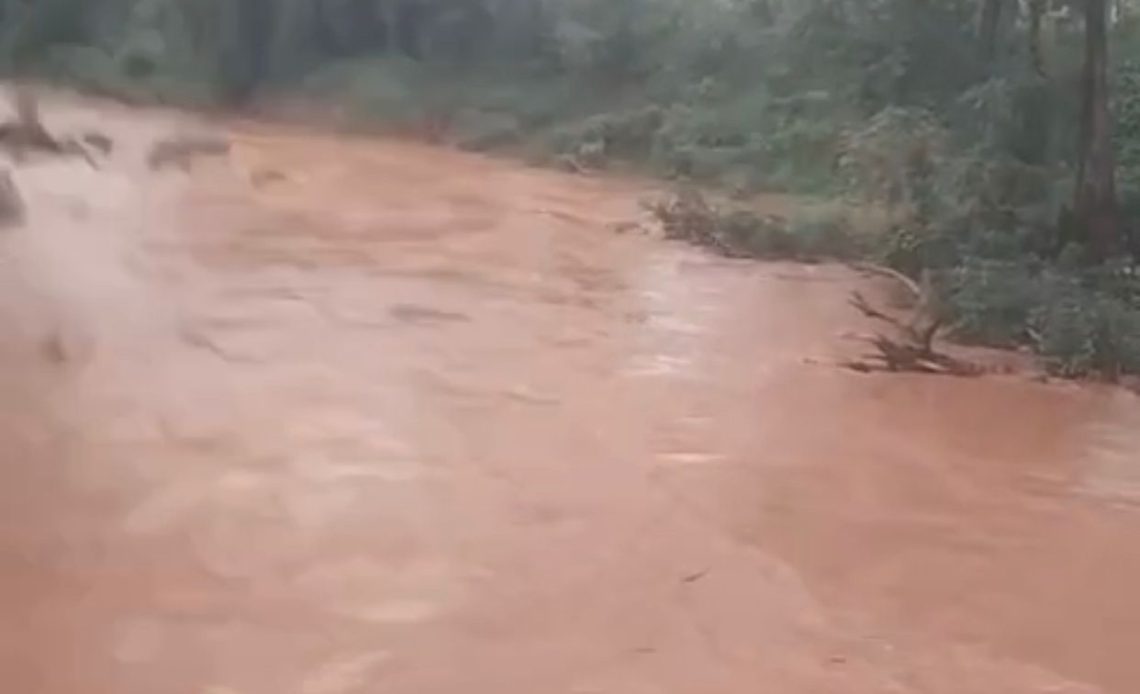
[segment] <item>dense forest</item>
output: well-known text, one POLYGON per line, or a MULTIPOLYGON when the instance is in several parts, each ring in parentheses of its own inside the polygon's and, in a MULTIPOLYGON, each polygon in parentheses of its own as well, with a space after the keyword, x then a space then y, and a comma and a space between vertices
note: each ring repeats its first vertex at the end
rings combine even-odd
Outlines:
POLYGON ((847 201, 798 218, 778 232, 729 210, 716 222, 737 246, 757 255, 866 256, 916 278, 928 270, 953 318, 952 329, 961 340, 1035 349, 1056 372, 1074 375, 1140 372, 1140 286, 1132 259, 1140 240, 1140 99, 1140 8, 1131 0, 0 0, 0 55, 9 74, 57 81, 127 98, 240 108, 287 95, 339 106, 356 121, 391 125, 440 122, 455 145, 473 148, 511 147, 574 169, 625 165, 735 194, 780 191, 847 201), (854 204, 886 212, 876 233, 857 232, 845 211, 854 204))

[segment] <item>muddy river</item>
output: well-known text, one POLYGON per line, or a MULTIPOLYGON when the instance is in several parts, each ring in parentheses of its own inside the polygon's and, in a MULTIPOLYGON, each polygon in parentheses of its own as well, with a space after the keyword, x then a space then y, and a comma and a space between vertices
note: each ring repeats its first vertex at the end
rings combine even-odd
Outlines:
POLYGON ((627 229, 648 189, 638 183, 567 175, 417 144, 333 136, 247 123, 230 124, 231 154, 152 175, 143 161, 150 142, 184 123, 175 115, 61 103, 45 112, 54 127, 96 122, 117 140, 111 160, 98 171, 80 162, 38 161, 14 174, 28 202, 27 224, 0 232, 0 505, 0 673, 7 691, 23 694, 1030 694, 1133 694, 1140 691, 1140 400, 1118 390, 1036 382, 1022 375, 969 379, 852 373, 832 364, 858 347, 847 336, 866 327, 847 305, 847 293, 863 281, 841 267, 728 262, 627 229))

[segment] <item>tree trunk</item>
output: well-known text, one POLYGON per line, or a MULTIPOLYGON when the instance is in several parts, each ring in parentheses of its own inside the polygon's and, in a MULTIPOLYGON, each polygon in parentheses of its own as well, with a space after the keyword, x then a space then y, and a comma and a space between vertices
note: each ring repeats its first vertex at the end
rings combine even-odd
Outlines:
POLYGON ((979 39, 982 45, 983 55, 987 62, 992 60, 996 54, 998 35, 1004 8, 1005 0, 983 0, 979 22, 979 39))
POLYGON ((1042 45, 1042 25, 1046 7, 1046 0, 1028 0, 1027 8, 1028 14, 1028 43, 1031 66, 1038 75, 1045 76, 1045 69, 1042 45))
POLYGON ((1104 260, 1120 251, 1121 231, 1115 186, 1115 164, 1112 140, 1112 128, 1109 104, 1108 65, 1107 0, 1085 0, 1086 47, 1082 87, 1082 123, 1074 207, 1075 220, 1087 243, 1095 260, 1104 260))

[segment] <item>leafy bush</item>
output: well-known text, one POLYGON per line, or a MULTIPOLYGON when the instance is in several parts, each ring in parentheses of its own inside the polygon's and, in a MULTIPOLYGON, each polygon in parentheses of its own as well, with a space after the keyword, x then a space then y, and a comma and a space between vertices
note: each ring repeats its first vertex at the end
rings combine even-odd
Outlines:
POLYGON ((652 148, 655 137, 663 122, 663 114, 658 107, 649 106, 641 108, 594 115, 556 130, 551 140, 559 153, 575 153, 587 148, 595 148, 605 157, 619 159, 645 159, 652 148))
POLYGON ((880 203, 892 209, 900 207, 917 208, 927 203, 934 174, 947 148, 948 134, 933 115, 925 110, 888 107, 873 116, 862 126, 845 134, 838 164, 851 189, 873 202, 880 203))
POLYGON ((667 239, 680 240, 711 249, 728 256, 741 257, 791 258, 796 256, 799 249, 783 221, 774 217, 763 217, 745 209, 722 209, 710 203, 705 196, 695 189, 685 189, 673 196, 651 202, 648 207, 659 222, 667 239))
POLYGON ((1140 61, 1129 61, 1119 67, 1115 75, 1115 97, 1116 125, 1114 133, 1118 162, 1120 166, 1123 180, 1129 183, 1140 183, 1140 61))
POLYGON ((952 272, 946 287, 945 301, 956 317, 955 328, 959 337, 969 341, 998 346, 1028 345, 1042 357, 1047 368, 1054 374, 1070 377, 1097 375, 1113 377, 1121 373, 1140 373, 1140 282, 1134 268, 1066 270, 1055 267, 1031 267, 1021 262, 972 259, 952 272))
POLYGON ((507 145, 518 142, 521 137, 522 129, 520 121, 510 114, 470 109, 464 109, 457 114, 451 124, 453 131, 452 136, 456 144, 464 149, 475 150, 484 150, 507 145))
POLYGON ((1097 375, 1113 378, 1121 373, 1140 373, 1140 306, 1116 296, 1102 285, 1090 284, 1089 278, 1048 273, 1043 280, 1042 294, 1045 300, 1034 312, 1031 322, 1034 338, 1034 346, 1052 372, 1068 377, 1097 375))
POLYGON ((970 342, 1007 347, 1025 343, 1030 337, 1028 330, 1031 318, 1043 299, 1038 279, 1030 268, 1021 262, 971 258, 962 265, 951 270, 944 288, 946 295, 944 301, 956 318, 955 331, 958 337, 970 342))
POLYGON ((332 99, 346 107, 350 112, 385 123, 418 121, 434 108, 441 98, 430 74, 420 65, 413 61, 397 59, 368 58, 333 62, 309 73, 302 81, 290 87, 288 91, 322 101, 332 99))
POLYGON ((815 260, 851 260, 867 256, 871 245, 869 238, 857 232, 846 210, 836 207, 830 207, 825 209, 805 210, 791 220, 790 233, 797 241, 801 248, 801 255, 815 260))

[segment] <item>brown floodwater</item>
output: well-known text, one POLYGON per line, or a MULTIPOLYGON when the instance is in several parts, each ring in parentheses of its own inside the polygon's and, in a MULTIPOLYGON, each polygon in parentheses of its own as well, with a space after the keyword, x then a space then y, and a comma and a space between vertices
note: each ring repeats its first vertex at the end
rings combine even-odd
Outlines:
POLYGON ((26 226, 0 232, 0 604, 0 679, 21 694, 690 694, 769 692, 776 694, 1134 694, 1140 681, 1140 400, 1113 389, 1039 383, 1022 375, 973 379, 855 374, 833 364, 858 349, 849 334, 868 328, 847 305, 847 293, 863 281, 841 267, 729 262, 628 229, 648 188, 630 181, 572 176, 412 143, 339 137, 250 123, 231 124, 231 155, 152 175, 143 164, 150 141, 185 124, 182 116, 72 103, 45 111, 55 127, 97 122, 118 140, 112 160, 98 172, 76 162, 36 161, 15 172, 30 209, 26 226))

